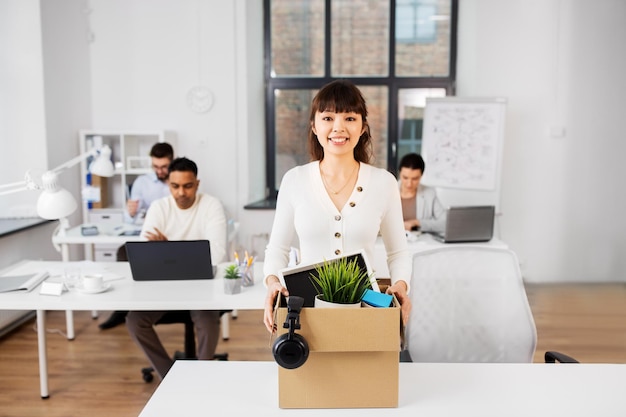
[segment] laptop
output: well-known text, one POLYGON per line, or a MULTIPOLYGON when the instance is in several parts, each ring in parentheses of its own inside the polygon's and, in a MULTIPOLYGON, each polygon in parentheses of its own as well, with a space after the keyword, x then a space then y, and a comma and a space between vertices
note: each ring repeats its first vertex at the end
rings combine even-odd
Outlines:
POLYGON ((491 240, 493 236, 494 221, 495 213, 495 206, 457 206, 455 207, 450 207, 447 212, 446 224, 444 233, 433 233, 433 237, 437 240, 444 243, 484 242, 491 240))
MULTIPOLYGON (((323 261, 317 263, 282 269, 279 273, 279 278, 281 282, 287 289, 290 295, 299 296, 304 299, 304 307, 314 307, 315 296, 318 294, 318 288, 310 278, 310 274, 316 274, 316 267, 323 264, 323 261)), ((370 264, 364 252, 362 251, 357 253, 333 259, 330 261, 334 261, 345 258, 351 263, 355 258, 361 270, 366 270, 371 279, 372 289, 379 292, 380 290, 371 269, 370 264)))
POLYGON ((208 240, 191 240, 189 241, 150 241, 126 242, 125 246, 133 280, 138 281, 184 280, 213 279, 215 275, 211 261, 210 245, 208 240))

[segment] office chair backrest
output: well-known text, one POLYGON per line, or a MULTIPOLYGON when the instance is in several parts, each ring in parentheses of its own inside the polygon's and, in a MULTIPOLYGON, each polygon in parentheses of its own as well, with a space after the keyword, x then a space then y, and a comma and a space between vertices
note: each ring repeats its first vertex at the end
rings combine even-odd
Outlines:
POLYGON ((413 362, 532 362, 536 346, 536 329, 525 291, 516 255, 507 249, 462 245, 455 245, 416 253, 413 258, 413 270, 410 294, 413 309, 407 327, 408 349, 413 362))

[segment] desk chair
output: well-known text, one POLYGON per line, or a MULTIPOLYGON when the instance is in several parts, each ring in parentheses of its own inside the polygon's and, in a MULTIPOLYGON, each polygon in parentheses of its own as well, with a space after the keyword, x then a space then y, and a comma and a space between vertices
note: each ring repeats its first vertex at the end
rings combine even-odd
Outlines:
POLYGON ((417 253, 413 256, 413 269, 410 294, 412 309, 407 328, 407 352, 403 352, 400 360, 411 360, 415 362, 532 362, 536 347, 537 337, 535 325, 524 287, 517 257, 511 250, 499 248, 456 244, 417 253))
MULTIPOLYGON (((174 360, 188 360, 197 359, 196 350, 194 324, 188 310, 183 310, 179 311, 168 311, 155 325, 181 323, 185 325, 184 336, 184 352, 176 351, 173 356, 174 360)), ((146 367, 141 369, 143 380, 147 383, 152 382, 154 377, 153 373, 154 369, 151 367, 146 367)), ((215 353, 215 359, 224 361, 228 360, 228 353, 215 353)), ((227 312, 223 310, 222 315, 227 312)))
POLYGON ((545 363, 565 363, 563 364, 572 363, 579 363, 579 361, 574 358, 560 352, 552 351, 545 351, 544 357, 545 363))

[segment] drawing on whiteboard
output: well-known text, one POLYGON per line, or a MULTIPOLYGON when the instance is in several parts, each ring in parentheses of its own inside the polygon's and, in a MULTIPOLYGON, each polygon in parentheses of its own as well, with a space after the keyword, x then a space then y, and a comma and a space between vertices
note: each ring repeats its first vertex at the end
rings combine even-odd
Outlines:
POLYGON ((423 138, 423 151, 428 167, 425 176, 429 185, 457 188, 492 190, 496 187, 496 177, 498 173, 499 144, 501 132, 501 108, 490 103, 442 102, 427 103, 425 115, 423 138))

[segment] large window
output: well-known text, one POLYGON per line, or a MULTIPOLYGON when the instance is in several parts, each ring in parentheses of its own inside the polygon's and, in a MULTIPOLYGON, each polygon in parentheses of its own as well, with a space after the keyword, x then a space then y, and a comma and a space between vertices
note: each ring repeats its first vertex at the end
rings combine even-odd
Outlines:
POLYGON ((375 155, 374 165, 396 172, 398 160, 407 152, 421 152, 422 120, 426 98, 453 94, 455 76, 457 0, 264 0, 265 26, 265 67, 267 118, 266 123, 267 192, 270 200, 276 197, 283 174, 289 169, 310 160, 307 146, 308 120, 311 100, 319 88, 335 79, 349 79, 359 86, 367 101, 375 155))

